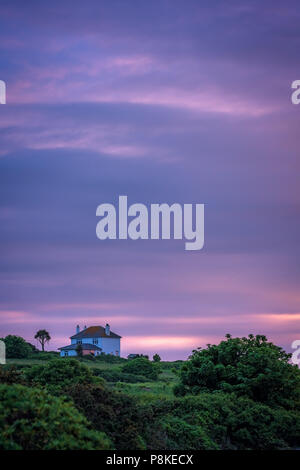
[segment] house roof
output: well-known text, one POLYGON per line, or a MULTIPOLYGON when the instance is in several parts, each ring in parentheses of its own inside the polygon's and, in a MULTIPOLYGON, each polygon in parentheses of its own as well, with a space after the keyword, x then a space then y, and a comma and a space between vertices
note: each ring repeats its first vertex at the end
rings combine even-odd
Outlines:
MULTIPOLYGON (((98 350, 102 351, 102 348, 101 348, 94 344, 84 343, 82 345, 81 343, 82 349, 83 350, 98 350)), ((78 344, 72 344, 67 346, 58 348, 60 350, 76 350, 78 344)))
POLYGON ((91 326, 70 337, 72 339, 79 339, 88 337, 89 338, 97 338, 101 337, 106 338, 120 338, 122 337, 110 331, 110 335, 106 335, 105 330, 105 328, 101 326, 91 326))

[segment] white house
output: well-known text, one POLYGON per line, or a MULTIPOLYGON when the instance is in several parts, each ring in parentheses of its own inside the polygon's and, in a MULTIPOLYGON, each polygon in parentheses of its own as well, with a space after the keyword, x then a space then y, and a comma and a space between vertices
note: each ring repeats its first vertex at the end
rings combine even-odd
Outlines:
POLYGON ((61 357, 70 356, 76 356, 77 354, 76 348, 78 344, 82 344, 82 351, 83 355, 92 354, 96 356, 102 353, 120 356, 120 341, 121 337, 110 330, 109 324, 106 324, 105 328, 101 326, 97 326, 85 327, 81 332, 78 324, 76 330, 76 334, 70 337, 71 341, 71 345, 59 348, 61 357))

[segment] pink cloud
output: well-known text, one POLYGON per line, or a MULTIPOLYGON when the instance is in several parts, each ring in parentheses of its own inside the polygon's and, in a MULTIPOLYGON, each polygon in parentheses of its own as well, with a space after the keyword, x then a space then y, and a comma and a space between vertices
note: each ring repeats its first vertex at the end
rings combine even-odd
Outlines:
MULTIPOLYGON (((135 54, 131 55, 103 57, 93 54, 87 54, 81 61, 77 60, 67 64, 51 64, 41 67, 23 64, 23 78, 9 84, 7 101, 11 103, 63 103, 80 102, 129 103, 162 106, 181 109, 202 113, 215 113, 225 115, 255 117, 267 115, 279 111, 280 107, 274 102, 267 102, 260 98, 249 97, 241 90, 226 89, 226 84, 219 79, 213 79, 214 75, 220 73, 220 64, 205 60, 197 61, 173 59, 167 64, 158 57, 147 56, 135 54), (192 86, 187 87, 185 83, 181 83, 182 73, 184 69, 190 70, 191 75, 200 78, 197 85, 194 80, 192 86), (153 75, 162 79, 153 81, 153 75), (139 80, 141 75, 145 76, 145 80, 139 80), (165 79, 168 74, 169 80, 165 79), (151 80, 146 79, 151 76, 151 80)), ((222 61, 222 66, 228 75, 229 69, 233 74, 235 69, 238 76, 240 71, 236 64, 222 61)))

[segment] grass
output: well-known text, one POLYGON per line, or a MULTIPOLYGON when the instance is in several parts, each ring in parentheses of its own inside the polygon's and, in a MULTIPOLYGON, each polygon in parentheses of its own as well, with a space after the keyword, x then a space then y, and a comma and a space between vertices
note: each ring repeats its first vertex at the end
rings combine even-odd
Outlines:
POLYGON ((21 365, 27 366, 36 365, 40 365, 48 363, 49 361, 45 359, 46 360, 40 359, 6 359, 6 363, 8 364, 21 365))
POLYGON ((133 395, 137 398, 144 402, 147 401, 151 401, 154 399, 170 397, 174 396, 173 393, 173 388, 176 383, 178 383, 178 377, 170 370, 162 370, 162 372, 159 376, 158 380, 149 382, 137 383, 132 384, 130 383, 117 382, 116 384, 110 384, 114 389, 121 391, 129 395, 133 395))
MULTIPOLYGON (((21 365, 26 366, 41 365, 46 364, 50 361, 46 359, 36 359, 32 358, 26 359, 16 359, 12 358, 14 359, 7 359, 6 362, 8 364, 21 365)), ((92 361, 83 359, 82 362, 89 367, 93 369, 108 370, 115 370, 120 368, 120 364, 114 364, 103 362, 92 361)), ((64 358, 61 359, 64 360, 64 358)))
POLYGON ((115 384, 111 384, 114 390, 122 391, 128 395, 131 395, 144 402, 151 401, 160 398, 173 397, 173 386, 159 381, 154 382, 150 382, 131 384, 127 383, 119 382, 115 384))
MULTIPOLYGON (((173 387, 178 382, 178 378, 173 370, 173 363, 162 362, 160 365, 161 367, 161 372, 157 381, 138 383, 123 383, 125 382, 110 383, 110 385, 113 389, 121 391, 129 395, 133 395, 140 400, 144 402, 150 401, 161 398, 172 397, 173 395, 173 387)), ((111 363, 99 361, 93 361, 81 359, 82 362, 92 369, 103 370, 120 370, 123 364, 121 363, 111 363)), ((23 366, 43 365, 48 363, 50 359, 38 359, 30 358, 28 359, 7 359, 7 364, 13 364, 23 366)))
POLYGON ((120 369, 121 365, 116 363, 116 364, 107 363, 103 362, 99 362, 95 361, 96 362, 88 361, 83 361, 86 365, 93 369, 104 370, 116 370, 120 369))

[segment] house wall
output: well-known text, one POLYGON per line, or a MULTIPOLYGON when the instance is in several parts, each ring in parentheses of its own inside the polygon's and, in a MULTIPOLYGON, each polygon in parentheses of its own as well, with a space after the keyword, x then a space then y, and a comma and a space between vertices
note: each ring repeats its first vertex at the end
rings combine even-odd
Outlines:
POLYGON ((111 354, 120 356, 120 338, 101 338, 102 340, 102 346, 100 346, 105 354, 111 354))
MULTIPOLYGON (((99 337, 97 346, 100 348, 102 348, 102 352, 106 354, 111 354, 120 356, 120 338, 107 338, 99 337)), ((87 344, 93 344, 93 338, 82 338, 82 344, 86 343, 87 344)), ((77 344, 77 340, 72 338, 71 343, 72 344, 77 344)), ((69 352, 69 356, 76 356, 76 352, 74 350, 74 354, 70 354, 71 352, 70 350, 69 352)), ((65 354, 61 354, 62 357, 65 354)))

